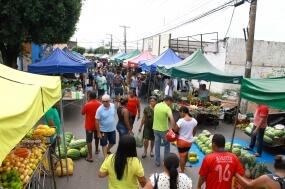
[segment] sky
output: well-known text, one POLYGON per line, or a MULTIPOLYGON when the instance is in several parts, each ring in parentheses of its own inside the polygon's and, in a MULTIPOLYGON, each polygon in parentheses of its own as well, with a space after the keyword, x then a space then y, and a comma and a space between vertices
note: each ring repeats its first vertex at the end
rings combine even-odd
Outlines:
MULTIPOLYGON (((77 29, 71 40, 77 40, 78 45, 88 48, 92 47, 94 48, 108 43, 110 39, 109 33, 113 35, 113 45, 122 47, 123 35, 123 30, 122 25, 129 26, 127 30, 127 35, 128 47, 132 48, 136 46, 136 41, 143 38, 160 32, 167 28, 171 27, 197 16, 207 11, 217 7, 230 0, 84 0, 79 21, 76 27, 77 29)), ((285 28, 284 24, 285 14, 285 0, 258 0, 255 37, 256 40, 279 41, 285 42, 285 28)), ((228 7, 228 8, 201 19, 193 23, 187 24, 177 29, 170 31, 172 37, 181 37, 210 32, 218 32, 219 39, 223 39, 229 26, 234 7, 228 7)), ((249 16, 249 3, 247 3, 235 8, 233 17, 227 37, 236 37, 243 38, 243 28, 247 28, 249 16)))

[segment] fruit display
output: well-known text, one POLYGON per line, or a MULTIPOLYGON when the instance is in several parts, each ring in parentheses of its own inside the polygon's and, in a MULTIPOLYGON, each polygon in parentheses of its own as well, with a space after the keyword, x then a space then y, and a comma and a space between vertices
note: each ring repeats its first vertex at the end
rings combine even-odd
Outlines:
POLYGON ((3 189, 21 189, 23 185, 22 180, 21 182, 20 176, 18 172, 14 170, 10 170, 12 171, 6 171, 5 173, 1 174, 0 181, 0 187, 2 184, 3 189))
POLYGON ((191 163, 195 163, 199 161, 198 158, 197 154, 194 152, 189 152, 188 159, 188 161, 191 163))
POLYGON ((33 135, 43 136, 45 137, 49 137, 55 134, 56 131, 55 128, 51 128, 47 125, 39 125, 34 131, 33 135))
POLYGON ((242 123, 237 125, 236 126, 236 127, 243 131, 245 131, 245 129, 250 125, 246 123, 242 123))
MULTIPOLYGON (((278 141, 279 144, 284 144, 285 142, 285 131, 284 126, 280 125, 276 125, 275 127, 266 127, 265 132, 264 139, 263 137, 264 142, 265 142, 269 144, 273 144, 275 142, 273 141, 278 141)), ((251 135, 252 129, 253 129, 253 125, 252 123, 248 125, 249 126, 245 128, 245 133, 249 135, 251 135)))

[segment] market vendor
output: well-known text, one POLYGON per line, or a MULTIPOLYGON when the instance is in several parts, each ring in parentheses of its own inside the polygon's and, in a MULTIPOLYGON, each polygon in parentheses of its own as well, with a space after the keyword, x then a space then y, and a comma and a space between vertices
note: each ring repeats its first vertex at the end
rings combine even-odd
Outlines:
POLYGON ((202 84, 199 86, 198 93, 198 98, 203 102, 205 102, 210 101, 209 96, 209 90, 206 89, 206 84, 202 84))
POLYGON ((59 140, 62 133, 61 123, 60 119, 59 114, 56 108, 57 104, 56 104, 48 110, 45 114, 44 116, 45 122, 47 125, 51 127, 55 127, 56 129, 56 136, 59 140))

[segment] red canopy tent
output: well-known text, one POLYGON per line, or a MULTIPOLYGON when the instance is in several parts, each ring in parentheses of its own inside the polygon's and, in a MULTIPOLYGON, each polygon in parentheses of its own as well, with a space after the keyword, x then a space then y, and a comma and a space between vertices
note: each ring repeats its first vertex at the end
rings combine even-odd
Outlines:
POLYGON ((143 52, 138 56, 128 61, 127 64, 124 64, 125 67, 134 68, 140 67, 139 66, 139 61, 145 60, 149 60, 155 58, 155 56, 153 56, 149 51, 145 51, 143 52))

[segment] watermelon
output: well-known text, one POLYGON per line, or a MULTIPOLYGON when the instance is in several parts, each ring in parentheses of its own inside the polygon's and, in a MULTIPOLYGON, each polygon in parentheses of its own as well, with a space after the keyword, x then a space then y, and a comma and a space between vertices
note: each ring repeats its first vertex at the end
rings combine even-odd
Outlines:
POLYGON ((275 129, 273 133, 274 133, 274 136, 281 137, 283 136, 283 131, 281 130, 277 130, 275 129))
POLYGON ((86 140, 84 139, 80 139, 72 141, 71 141, 69 145, 70 148, 73 149, 79 149, 85 146, 86 144, 86 140))
POLYGON ((209 148, 204 152, 207 154, 208 154, 212 153, 212 149, 209 149, 209 148))
POLYGON ((88 150, 86 146, 80 149, 80 153, 81 157, 86 157, 88 154, 88 150))
POLYGON ((208 139, 205 143, 206 146, 210 146, 208 145, 212 142, 209 140, 208 139))
POLYGON ((71 160, 75 160, 80 159, 81 155, 80 157, 80 151, 76 149, 69 149, 67 152, 67 157, 73 159, 71 160))
POLYGON ((245 128, 245 133, 246 133, 250 135, 251 135, 252 131, 252 128, 248 127, 245 128))
POLYGON ((272 144, 273 141, 271 137, 270 139, 270 137, 266 135, 265 134, 263 139, 266 143, 271 144, 272 144))
POLYGON ((270 138, 274 138, 274 133, 273 132, 268 130, 269 131, 264 132, 266 133, 264 134, 270 138))
POLYGON ((241 149, 239 148, 233 148, 232 150, 232 154, 233 152, 236 156, 240 156, 241 153, 241 149))
POLYGON ((234 145, 233 143, 233 148, 237 148, 241 149, 243 147, 239 144, 235 143, 234 145))

